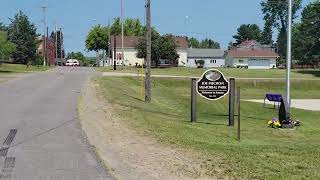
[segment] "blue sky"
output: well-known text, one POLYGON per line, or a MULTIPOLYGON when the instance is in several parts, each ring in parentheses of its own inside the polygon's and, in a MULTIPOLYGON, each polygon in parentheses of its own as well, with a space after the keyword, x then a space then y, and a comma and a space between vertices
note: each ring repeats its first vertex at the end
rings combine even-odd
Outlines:
MULTIPOLYGON (((261 12, 260 0, 152 0, 152 25, 161 33, 172 33, 178 35, 184 35, 193 36, 200 39, 207 37, 212 38, 221 43, 222 48, 226 48, 240 24, 257 23, 262 29, 263 25, 263 16, 261 12)), ((91 52, 86 52, 84 44, 86 35, 92 26, 96 24, 106 24, 115 17, 120 16, 120 0, 25 0, 1 0, 0 13, 0 20, 7 24, 10 22, 8 18, 10 18, 20 10, 27 14, 32 22, 37 26, 39 33, 43 31, 41 6, 47 6, 47 22, 51 31, 55 26, 62 27, 65 35, 65 47, 67 52, 74 51, 80 51, 90 56, 95 54, 91 52)), ((144 4, 145 0, 124 0, 125 17, 129 17, 140 18, 143 23, 144 18, 144 4)), ((303 6, 304 6, 313 0, 303 0, 303 6)))

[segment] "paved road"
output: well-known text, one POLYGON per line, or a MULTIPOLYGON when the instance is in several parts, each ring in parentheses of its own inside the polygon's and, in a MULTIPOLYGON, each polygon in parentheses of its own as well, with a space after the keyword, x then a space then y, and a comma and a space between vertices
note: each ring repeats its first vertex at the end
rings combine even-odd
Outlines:
POLYGON ((29 180, 89 180, 112 179, 110 177, 96 158, 86 139, 78 121, 76 107, 81 88, 84 83, 93 70, 89 68, 66 68, 60 67, 49 71, 26 76, 0 85, 0 179, 29 180))

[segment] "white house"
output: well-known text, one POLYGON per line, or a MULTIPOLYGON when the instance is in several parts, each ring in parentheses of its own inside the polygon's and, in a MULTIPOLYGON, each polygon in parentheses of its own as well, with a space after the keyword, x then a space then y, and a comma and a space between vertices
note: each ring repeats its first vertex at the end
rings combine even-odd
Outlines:
POLYGON ((197 67, 197 61, 202 60, 204 61, 204 67, 208 68, 213 67, 224 67, 225 65, 225 54, 224 50, 220 49, 204 49, 190 48, 192 49, 188 49, 187 54, 188 57, 186 66, 189 67, 197 67))
POLYGON ((269 69, 278 67, 276 62, 279 57, 280 56, 276 53, 275 53, 273 49, 269 47, 260 45, 259 43, 253 40, 249 41, 246 41, 239 45, 239 46, 228 51, 226 58, 226 66, 229 67, 241 68, 256 69, 269 69))
MULTIPOLYGON (((144 63, 144 59, 142 58, 137 58, 137 51, 135 47, 139 42, 139 40, 143 37, 129 36, 125 36, 123 41, 124 45, 123 54, 122 53, 122 41, 121 36, 111 37, 111 53, 113 56, 112 60, 109 61, 109 65, 113 65, 113 64, 115 60, 117 65, 122 65, 123 63, 127 66, 140 66, 144 63)), ((165 60, 160 60, 160 65, 167 66, 185 66, 187 61, 187 53, 188 43, 186 37, 176 37, 177 49, 177 53, 179 54, 179 58, 178 58, 176 63, 174 64, 170 63, 173 61, 165 60)))

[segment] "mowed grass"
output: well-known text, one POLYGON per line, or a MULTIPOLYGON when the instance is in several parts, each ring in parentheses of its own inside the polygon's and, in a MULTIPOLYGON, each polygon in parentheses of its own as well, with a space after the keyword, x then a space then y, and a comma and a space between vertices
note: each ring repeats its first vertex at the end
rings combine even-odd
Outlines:
POLYGON ((26 65, 18 64, 10 64, 4 63, 0 65, 0 76, 1 74, 16 73, 23 73, 28 72, 41 71, 45 71, 49 69, 50 69, 50 67, 36 66, 31 66, 27 67, 26 65))
MULTIPOLYGON (((271 108, 263 108, 261 104, 242 101, 241 108, 241 143, 237 142, 236 129, 228 127, 228 97, 214 102, 205 100, 198 96, 198 123, 194 124, 190 123, 190 80, 164 79, 153 79, 152 103, 148 104, 142 101, 140 95, 140 83, 136 78, 122 77, 106 77, 94 79, 99 85, 99 90, 109 102, 115 105, 115 113, 119 114, 125 122, 137 130, 155 138, 160 142, 198 151, 205 154, 205 160, 200 163, 204 173, 216 178, 230 177, 248 179, 320 179, 320 112, 316 112, 292 109, 293 118, 303 121, 303 125, 295 130, 280 130, 268 128, 267 121, 277 116, 277 112, 271 108)), ((257 98, 266 91, 276 91, 282 88, 279 83, 273 85, 265 83, 256 84, 245 81, 236 83, 242 87, 242 97, 252 99, 257 98)), ((293 97, 298 98, 303 98, 307 95, 316 98, 320 98, 320 91, 315 91, 320 85, 318 81, 300 81, 293 84, 293 97)), ((197 177, 197 172, 193 172, 197 177)))
MULTIPOLYGON (((286 70, 282 69, 257 70, 253 69, 246 69, 226 68, 216 68, 223 72, 225 76, 229 77, 246 78, 286 78, 286 70)), ((154 68, 150 71, 154 75, 164 75, 197 76, 197 77, 201 76, 205 69, 192 68, 180 67, 173 67, 171 68, 154 68)), ((293 78, 308 78, 306 79, 320 78, 320 69, 312 70, 303 70, 293 69, 291 76, 293 78)), ((123 72, 134 73, 141 72, 141 68, 127 67, 124 68, 120 67, 115 71, 113 71, 112 67, 98 67, 97 70, 101 72, 123 72)))

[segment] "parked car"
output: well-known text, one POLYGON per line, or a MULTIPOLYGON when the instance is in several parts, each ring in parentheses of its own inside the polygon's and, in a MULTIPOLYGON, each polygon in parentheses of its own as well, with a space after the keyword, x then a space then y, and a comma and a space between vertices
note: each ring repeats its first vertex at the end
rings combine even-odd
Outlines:
POLYGON ((66 61, 65 64, 67 66, 80 66, 80 64, 78 60, 74 59, 70 59, 66 61))

